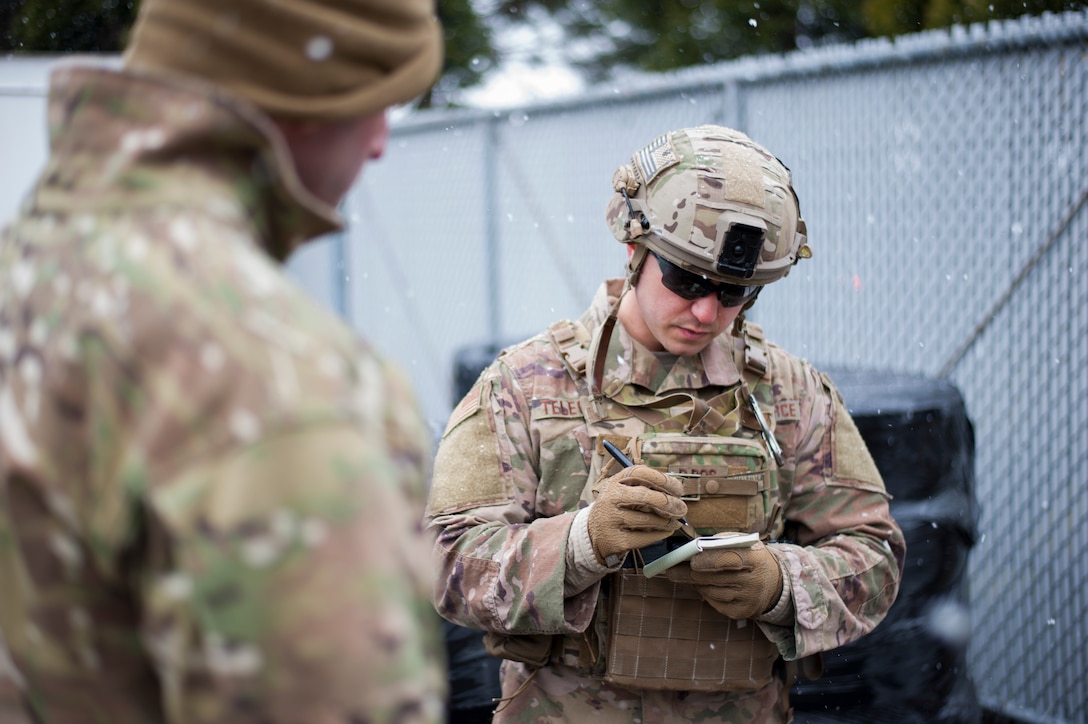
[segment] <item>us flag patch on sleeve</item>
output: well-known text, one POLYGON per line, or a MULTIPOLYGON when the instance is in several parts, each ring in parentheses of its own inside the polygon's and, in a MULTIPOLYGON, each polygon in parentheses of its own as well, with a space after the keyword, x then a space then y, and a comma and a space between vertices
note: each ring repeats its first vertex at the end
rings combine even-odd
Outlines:
POLYGON ((452 411, 447 423, 443 436, 445 437, 459 424, 473 415, 482 408, 483 389, 482 385, 476 384, 452 411))

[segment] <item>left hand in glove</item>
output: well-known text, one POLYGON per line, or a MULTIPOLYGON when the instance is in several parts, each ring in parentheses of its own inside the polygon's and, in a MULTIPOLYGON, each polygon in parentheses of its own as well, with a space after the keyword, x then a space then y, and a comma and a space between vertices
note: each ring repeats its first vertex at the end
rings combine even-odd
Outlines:
POLYGON ((775 606, 781 596, 783 584, 780 566, 774 553, 760 541, 746 549, 730 549, 708 550, 697 553, 690 561, 691 581, 705 600, 718 611, 730 619, 751 619, 760 616, 775 606))

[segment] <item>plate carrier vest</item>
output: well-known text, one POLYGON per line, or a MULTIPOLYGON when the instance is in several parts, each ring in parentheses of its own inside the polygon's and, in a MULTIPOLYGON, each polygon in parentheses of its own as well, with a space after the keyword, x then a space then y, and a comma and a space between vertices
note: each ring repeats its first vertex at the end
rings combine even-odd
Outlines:
MULTIPOLYGON (((608 439, 637 464, 645 464, 677 477, 683 484, 689 524, 702 536, 726 531, 757 532, 764 541, 781 536, 783 528, 777 481, 782 455, 773 436, 774 419, 767 420, 761 410, 774 409, 766 343, 760 326, 745 322, 734 339, 734 357, 742 382, 705 399, 693 391, 678 391, 657 397, 641 395, 615 384, 595 395, 600 386, 585 377, 593 340, 582 324, 563 320, 549 327, 548 335, 583 394, 582 410, 595 449, 582 500, 591 501, 594 483, 618 471, 618 465, 604 449, 601 441, 608 439)), ((730 620, 710 606, 690 583, 671 581, 666 574, 649 579, 642 574, 643 552, 633 551, 627 567, 609 575, 602 585, 593 622, 582 635, 555 636, 547 660, 575 667, 584 674, 633 689, 696 691, 741 691, 762 688, 772 680, 779 653, 754 622, 730 620)), ((683 543, 687 539, 675 536, 668 541, 683 543)))

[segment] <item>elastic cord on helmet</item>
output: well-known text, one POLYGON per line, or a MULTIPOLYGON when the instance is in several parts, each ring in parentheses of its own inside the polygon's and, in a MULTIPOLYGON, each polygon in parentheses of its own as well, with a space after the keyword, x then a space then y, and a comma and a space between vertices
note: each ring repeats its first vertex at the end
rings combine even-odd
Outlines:
POLYGON ((644 232, 649 231, 650 227, 650 222, 642 211, 638 211, 638 221, 642 231, 636 231, 631 228, 631 222, 636 219, 636 214, 626 189, 621 187, 620 191, 626 203, 628 209, 629 217, 626 223, 632 238, 637 238, 644 232))

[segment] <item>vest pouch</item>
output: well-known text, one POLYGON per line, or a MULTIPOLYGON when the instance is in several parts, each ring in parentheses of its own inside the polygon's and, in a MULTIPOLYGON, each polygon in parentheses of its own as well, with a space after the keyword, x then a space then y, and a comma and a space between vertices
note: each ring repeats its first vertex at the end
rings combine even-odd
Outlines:
POLYGON ((729 620, 708 604, 690 584, 671 582, 664 577, 647 578, 637 571, 622 570, 611 575, 611 602, 605 664, 602 678, 609 683, 637 689, 711 692, 756 690, 771 682, 778 651, 754 622, 729 620))
POLYGON ((755 439, 716 436, 700 437, 649 434, 639 438, 637 445, 643 463, 676 477, 684 486, 684 499, 688 504, 687 521, 701 534, 713 534, 728 531, 765 533, 768 529, 777 498, 775 469, 762 442, 755 439))
POLYGON ((483 641, 486 651, 493 656, 526 664, 532 667, 538 668, 547 664, 550 658, 555 638, 551 635, 541 634, 521 635, 505 634, 489 631, 484 634, 483 641))

